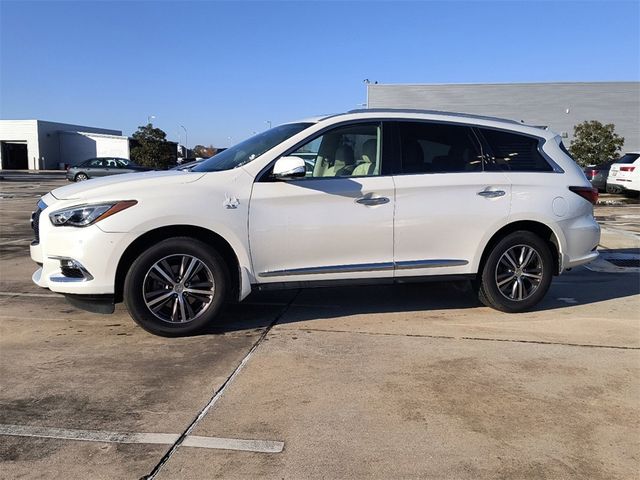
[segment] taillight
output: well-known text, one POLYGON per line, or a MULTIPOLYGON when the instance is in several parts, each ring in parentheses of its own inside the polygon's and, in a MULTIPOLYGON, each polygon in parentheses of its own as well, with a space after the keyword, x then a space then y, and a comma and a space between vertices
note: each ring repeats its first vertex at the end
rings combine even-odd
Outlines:
POLYGON ((591 169, 586 171, 586 174, 589 179, 593 179, 599 172, 598 170, 593 170, 591 169))
POLYGON ((596 188, 588 187, 574 186, 570 186, 569 189, 570 190, 588 201, 594 205, 596 205, 598 198, 598 191, 596 188))
POLYGON ((622 166, 624 167, 620 167, 620 171, 631 172, 633 172, 635 168, 634 166, 622 166))

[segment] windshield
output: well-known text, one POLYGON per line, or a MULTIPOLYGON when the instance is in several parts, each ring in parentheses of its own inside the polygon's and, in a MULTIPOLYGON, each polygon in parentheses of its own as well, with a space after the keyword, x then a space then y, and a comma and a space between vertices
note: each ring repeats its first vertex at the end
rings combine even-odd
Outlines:
POLYGON ((235 168, 250 162, 272 148, 312 125, 308 123, 283 124, 254 136, 209 158, 193 168, 192 171, 199 172, 207 172, 227 170, 235 168))

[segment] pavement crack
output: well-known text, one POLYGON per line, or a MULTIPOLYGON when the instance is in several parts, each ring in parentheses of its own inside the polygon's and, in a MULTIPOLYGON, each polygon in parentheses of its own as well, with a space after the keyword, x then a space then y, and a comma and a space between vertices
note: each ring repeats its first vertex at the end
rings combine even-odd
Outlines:
POLYGON ((170 459, 176 451, 183 443, 199 423, 214 406, 241 371, 248 362, 250 358, 271 330, 286 313, 299 294, 299 290, 294 296, 274 318, 262 333, 230 375, 226 378, 222 385, 215 391, 213 395, 207 403, 198 413, 194 419, 160 460, 148 475, 143 476, 140 480, 154 480, 163 467, 170 459))
POLYGON ((607 345, 584 344, 564 342, 555 342, 539 340, 503 339, 498 338, 457 336, 418 334, 402 334, 382 332, 370 332, 346 330, 325 329, 301 327, 296 329, 289 328, 286 330, 299 330, 312 332, 343 333, 377 336, 410 337, 413 338, 426 338, 452 340, 481 341, 492 342, 518 343, 544 345, 565 346, 575 347, 594 348, 629 350, 640 350, 640 347, 607 345))

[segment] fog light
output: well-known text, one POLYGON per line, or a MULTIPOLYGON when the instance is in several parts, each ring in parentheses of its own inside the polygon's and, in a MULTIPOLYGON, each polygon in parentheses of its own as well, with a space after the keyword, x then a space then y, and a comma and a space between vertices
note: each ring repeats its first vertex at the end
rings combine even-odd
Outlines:
POLYGON ((50 257, 57 260, 60 262, 60 272, 62 276, 69 279, 87 280, 91 280, 94 278, 92 276, 81 263, 76 260, 70 258, 64 257, 50 257))

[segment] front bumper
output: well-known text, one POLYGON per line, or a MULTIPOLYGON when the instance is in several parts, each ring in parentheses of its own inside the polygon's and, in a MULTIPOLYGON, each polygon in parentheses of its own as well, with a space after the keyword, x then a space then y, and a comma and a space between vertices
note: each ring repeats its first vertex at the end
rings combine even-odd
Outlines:
POLYGON ((114 295, 116 273, 119 260, 132 239, 129 233, 106 233, 96 225, 83 228, 67 227, 52 227, 45 212, 40 219, 40 243, 30 245, 31 258, 41 266, 32 276, 33 283, 57 293, 80 295, 114 295), (68 264, 78 268, 69 274, 68 264))

